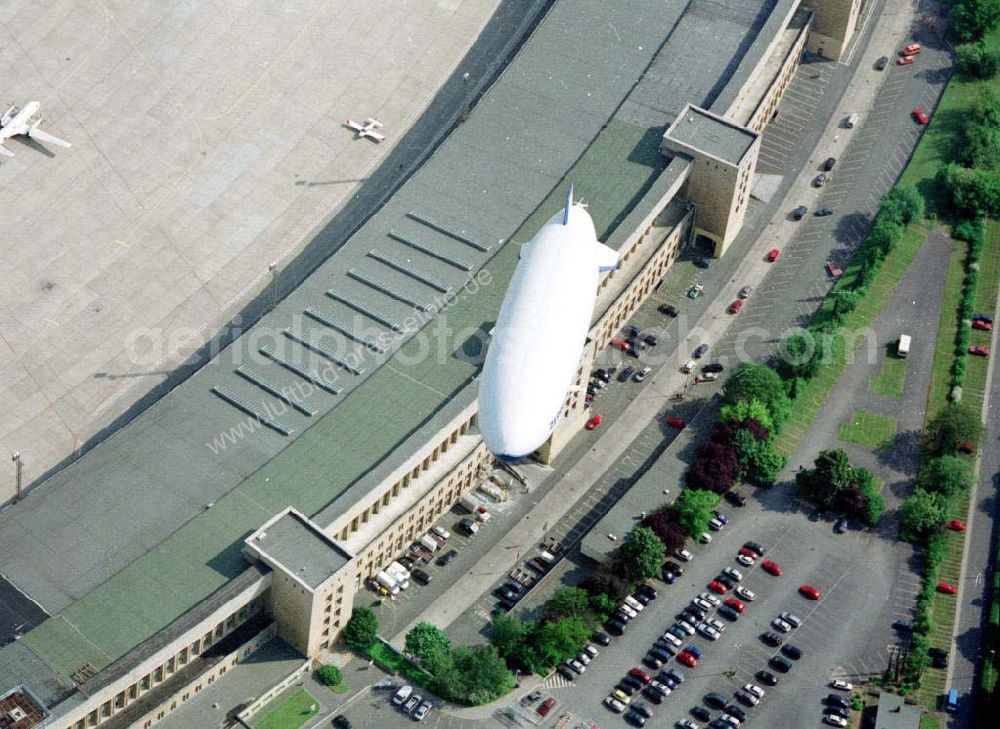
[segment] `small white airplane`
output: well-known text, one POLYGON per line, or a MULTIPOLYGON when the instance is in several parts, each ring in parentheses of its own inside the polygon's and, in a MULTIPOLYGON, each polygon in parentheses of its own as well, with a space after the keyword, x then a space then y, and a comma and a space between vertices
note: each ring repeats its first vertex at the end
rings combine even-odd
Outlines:
POLYGON ((72 147, 71 143, 47 133, 38 128, 42 118, 31 121, 41 107, 38 101, 30 101, 22 109, 12 105, 0 118, 0 154, 10 157, 14 156, 13 152, 3 146, 3 142, 15 136, 21 135, 67 148, 72 147))
POLYGON ((367 118, 362 124, 349 119, 346 120, 346 126, 356 132, 355 138, 358 139, 367 137, 377 143, 384 141, 387 136, 383 133, 376 130, 383 126, 380 122, 372 118, 367 118))

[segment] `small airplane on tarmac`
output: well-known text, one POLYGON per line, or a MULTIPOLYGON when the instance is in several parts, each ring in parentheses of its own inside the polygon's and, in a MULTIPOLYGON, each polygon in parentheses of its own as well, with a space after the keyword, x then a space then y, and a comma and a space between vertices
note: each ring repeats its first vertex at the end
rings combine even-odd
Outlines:
POLYGON ((0 118, 0 154, 10 157, 14 156, 13 152, 3 146, 3 142, 15 136, 21 135, 67 148, 72 147, 71 143, 49 134, 38 128, 42 118, 31 121, 41 107, 38 101, 30 101, 22 109, 12 105, 0 118))
POLYGON ((372 118, 367 118, 362 124, 349 119, 346 120, 346 126, 356 132, 355 139, 368 138, 377 143, 384 141, 387 136, 383 133, 376 130, 383 126, 380 122, 372 118))

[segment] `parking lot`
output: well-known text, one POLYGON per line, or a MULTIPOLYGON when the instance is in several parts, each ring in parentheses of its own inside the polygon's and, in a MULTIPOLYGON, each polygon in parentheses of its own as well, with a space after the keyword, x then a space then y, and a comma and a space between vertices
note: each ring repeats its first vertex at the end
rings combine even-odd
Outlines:
POLYGON ((546 683, 546 695, 557 697, 556 717, 568 706, 575 719, 613 726, 621 722, 601 702, 631 667, 642 666, 643 655, 680 612, 726 566, 738 567, 744 574, 742 583, 758 595, 739 620, 731 624, 715 643, 697 635, 683 644, 701 647, 703 654, 698 666, 690 670, 673 660, 667 665, 681 670, 688 679, 658 706, 653 706, 656 726, 666 726, 686 717, 707 692, 716 691, 729 695, 748 682, 760 683, 753 677, 779 649, 767 647, 759 637, 779 613, 790 610, 804 620, 786 639, 805 654, 767 695, 758 708, 749 709, 755 725, 800 727, 805 716, 800 706, 815 704, 817 724, 821 716, 821 700, 829 691, 828 682, 836 678, 855 680, 884 670, 895 612, 891 597, 895 571, 890 546, 865 532, 836 535, 827 521, 811 521, 805 513, 785 511, 791 507, 787 488, 763 492, 744 509, 724 508, 732 521, 709 545, 698 545, 684 575, 672 586, 655 581, 660 594, 587 668, 572 684, 561 677, 546 683), (758 567, 744 568, 733 559, 744 540, 758 541, 784 570, 781 577, 770 576, 758 567), (824 598, 814 603, 796 592, 804 582, 820 588, 824 598))

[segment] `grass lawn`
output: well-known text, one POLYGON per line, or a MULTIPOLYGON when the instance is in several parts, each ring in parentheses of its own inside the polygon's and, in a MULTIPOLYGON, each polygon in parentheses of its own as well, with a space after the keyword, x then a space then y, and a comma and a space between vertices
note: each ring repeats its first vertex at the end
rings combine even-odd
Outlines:
POLYGON ((344 694, 350 691, 350 687, 344 682, 343 681, 333 686, 326 687, 332 692, 336 694, 344 694))
POLYGON ((304 689, 294 694, 263 717, 256 725, 257 729, 297 729, 319 712, 319 703, 304 689))
POLYGON ((934 715, 928 714, 924 714, 921 718, 919 729, 940 729, 940 722, 934 715))
POLYGON ((838 438, 843 441, 858 443, 874 450, 890 441, 896 433, 897 423, 895 418, 863 410, 854 410, 850 422, 840 424, 838 430, 838 438))
POLYGON ((432 676, 404 656, 383 643, 379 642, 369 650, 369 654, 376 664, 391 674, 399 673, 411 681, 428 686, 432 680, 432 676))
POLYGON ((929 419, 947 405, 957 330, 957 312, 961 299, 962 287, 964 279, 964 262, 968 245, 960 241, 952 241, 947 266, 947 271, 932 365, 932 370, 927 402, 927 418, 929 419))
POLYGON ((889 352, 884 359, 879 375, 871 379, 869 385, 869 391, 875 394, 899 399, 903 396, 906 375, 907 359, 896 356, 894 352, 889 352))

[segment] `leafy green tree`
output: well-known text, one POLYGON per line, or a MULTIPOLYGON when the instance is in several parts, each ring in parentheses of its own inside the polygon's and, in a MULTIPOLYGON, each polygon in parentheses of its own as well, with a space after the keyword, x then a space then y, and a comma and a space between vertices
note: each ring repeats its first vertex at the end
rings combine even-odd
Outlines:
POLYGON ((345 627, 343 633, 345 641, 349 647, 360 652, 365 653, 378 642, 378 633, 379 627, 377 617, 371 608, 364 606, 354 608, 352 616, 345 627))
POLYGON ((589 595, 585 590, 575 587, 559 587, 545 605, 545 609, 560 616, 577 616, 586 614, 589 606, 589 595))
POLYGON ((964 153, 966 163, 972 167, 984 169, 993 169, 1000 161, 1000 127, 969 123, 964 130, 965 143, 964 153))
POLYGON ((774 425, 769 411, 764 403, 756 399, 741 400, 733 404, 723 405, 720 409, 719 419, 721 423, 737 422, 741 423, 748 420, 756 420, 769 431, 774 431, 774 425))
POLYGON ((743 477, 750 482, 761 485, 770 485, 774 483, 778 474, 786 462, 786 458, 775 449, 774 442, 772 438, 758 439, 747 428, 741 428, 734 434, 732 442, 743 470, 743 477))
POLYGON ((902 237, 904 231, 902 224, 887 215, 880 213, 876 218, 869 232, 866 243, 878 250, 883 258, 895 249, 902 237))
POLYGON ((809 380, 816 375, 822 363, 823 350, 822 343, 817 336, 810 332, 801 332, 791 335, 782 341, 778 351, 779 361, 778 367, 782 377, 791 380, 798 378, 809 380))
POLYGON ((964 44, 957 47, 956 52, 957 59, 956 67, 960 73, 973 78, 988 79, 995 75, 998 67, 996 54, 992 53, 986 43, 981 41, 974 43, 964 44))
POLYGON ((904 226, 916 221, 923 217, 924 209, 924 198, 913 185, 897 184, 884 195, 879 206, 879 216, 884 217, 904 226))
POLYGON ((940 493, 947 498, 971 490, 975 480, 973 465, 968 460, 955 455, 944 455, 928 461, 917 473, 917 487, 929 492, 935 492, 940 493))
POLYGON ((995 28, 1000 20, 1000 0, 957 0, 949 12, 949 29, 952 35, 963 43, 978 40, 995 28))
POLYGON ((1000 97, 988 86, 979 90, 968 113, 967 122, 974 125, 982 125, 994 127, 1000 126, 1000 97))
POLYGON ((317 669, 315 673, 317 680, 324 685, 331 687, 336 686, 342 682, 342 675, 340 669, 336 666, 330 664, 326 664, 317 669))
POLYGON ((564 618, 541 625, 533 635, 530 644, 526 644, 529 660, 525 662, 534 672, 540 673, 576 655, 591 633, 589 626, 579 617, 564 618))
POLYGON ((607 594, 603 593, 599 593, 595 595, 590 595, 589 604, 591 611, 596 615, 599 622, 603 622, 616 608, 618 603, 614 598, 607 594))
POLYGON ((500 654, 508 659, 514 659, 518 654, 530 630, 517 616, 505 613, 498 613, 492 620, 489 631, 490 644, 496 647, 500 654))
POLYGON ((776 371, 764 365, 748 363, 740 366, 726 381, 723 387, 723 404, 735 404, 741 401, 757 400, 764 404, 771 416, 773 423, 772 432, 776 431, 789 413, 791 406, 784 384, 776 371))
POLYGON ((438 690, 447 698, 455 702, 468 705, 479 705, 487 703, 508 692, 514 687, 515 678, 494 646, 457 646, 450 651, 448 665, 441 667, 441 675, 435 675, 438 690))
POLYGON ((828 449, 820 452, 815 460, 813 469, 802 469, 795 475, 802 497, 829 511, 838 505, 840 493, 855 482, 855 472, 849 461, 847 453, 841 449, 828 449))
POLYGON ((941 411, 929 421, 925 430, 923 445, 928 455, 935 456, 954 453, 959 444, 966 443, 977 446, 982 437, 983 427, 978 413, 965 404, 952 404, 941 411))
POLYGON ((665 549, 663 544, 653 531, 647 527, 640 526, 633 529, 626 540, 617 551, 627 574, 633 578, 642 579, 650 578, 658 575, 662 564, 665 558, 665 549))
POLYGON ((865 468, 855 468, 853 476, 854 483, 851 488, 856 489, 861 497, 861 506, 851 511, 869 526, 876 526, 885 512, 885 500, 879 491, 879 486, 873 474, 865 468))
MULTIPOLYGON (((842 290, 833 292, 834 314, 839 317, 844 317, 854 311, 864 298, 866 294, 866 290, 842 290)), ((816 368, 818 371, 818 363, 816 368)))
POLYGON ((708 523, 712 516, 712 511, 718 504, 720 500, 719 494, 712 491, 687 488, 681 491, 673 505, 679 525, 685 533, 692 537, 696 537, 709 530, 708 523))
POLYGON ((945 192, 951 204, 959 214, 972 218, 995 216, 1000 212, 1000 175, 992 170, 967 168, 951 163, 941 168, 936 178, 940 186, 945 192))
POLYGON ((900 537, 907 541, 916 541, 943 525, 946 519, 946 512, 944 499, 941 494, 916 489, 913 494, 905 499, 900 510, 901 519, 900 532, 900 537))
POLYGON ((417 658, 423 666, 427 659, 436 651, 447 652, 451 647, 451 641, 445 632, 428 622, 424 621, 414 626, 405 636, 405 649, 407 653, 417 658))

